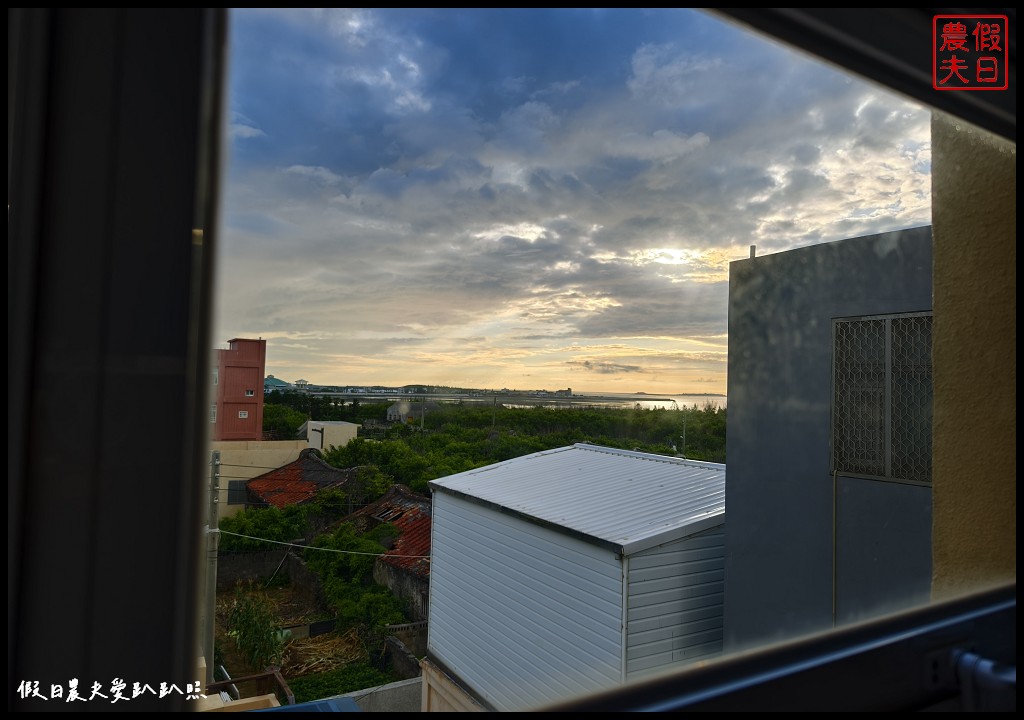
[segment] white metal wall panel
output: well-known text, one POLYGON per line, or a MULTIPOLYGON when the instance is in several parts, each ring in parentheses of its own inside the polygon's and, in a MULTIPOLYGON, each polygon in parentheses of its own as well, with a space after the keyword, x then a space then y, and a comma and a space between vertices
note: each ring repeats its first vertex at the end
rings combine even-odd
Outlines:
POLYGON ((516 710, 538 706, 580 694, 613 687, 621 682, 622 564, 612 551, 499 512, 441 491, 434 492, 428 650, 473 690, 499 710, 516 710))
POLYGON ((724 525, 694 536, 649 549, 629 558, 626 672, 628 680, 650 672, 685 663, 721 652, 723 636, 724 566, 724 525))

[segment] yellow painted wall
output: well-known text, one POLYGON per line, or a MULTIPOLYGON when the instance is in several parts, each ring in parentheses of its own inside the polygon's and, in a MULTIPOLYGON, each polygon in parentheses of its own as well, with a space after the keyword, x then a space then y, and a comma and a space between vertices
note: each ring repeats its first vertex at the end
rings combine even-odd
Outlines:
POLYGON ((345 422, 328 422, 308 421, 307 426, 307 437, 308 447, 326 451, 333 447, 344 447, 348 442, 357 437, 359 425, 355 423, 345 422), (314 432, 314 429, 323 430, 322 447, 320 432, 314 432))
POLYGON ((933 153, 934 322, 933 545, 933 599, 941 599, 1016 579, 1016 161, 1014 144, 935 112, 932 125, 933 153))
POLYGON ((422 672, 422 697, 421 712, 477 712, 486 710, 461 688, 438 667, 427 659, 423 659, 420 664, 422 672))
POLYGON ((219 450, 221 454, 221 467, 222 481, 220 485, 218 513, 220 518, 230 517, 245 508, 244 504, 228 505, 228 480, 250 479, 294 461, 298 458, 300 452, 308 447, 307 441, 299 439, 284 441, 219 441, 210 443, 210 451, 219 450))

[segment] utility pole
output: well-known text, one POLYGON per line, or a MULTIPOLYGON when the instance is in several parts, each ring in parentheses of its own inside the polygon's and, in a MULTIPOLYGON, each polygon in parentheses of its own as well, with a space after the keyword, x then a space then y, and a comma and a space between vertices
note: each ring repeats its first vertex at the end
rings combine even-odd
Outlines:
POLYGON ((681 455, 685 460, 685 452, 686 430, 686 421, 684 417, 682 426, 681 447, 681 455))
POLYGON ((220 451, 213 451, 211 458, 209 516, 207 534, 206 612, 203 643, 206 660, 206 683, 214 682, 214 664, 217 566, 219 539, 219 488, 221 462, 220 451))

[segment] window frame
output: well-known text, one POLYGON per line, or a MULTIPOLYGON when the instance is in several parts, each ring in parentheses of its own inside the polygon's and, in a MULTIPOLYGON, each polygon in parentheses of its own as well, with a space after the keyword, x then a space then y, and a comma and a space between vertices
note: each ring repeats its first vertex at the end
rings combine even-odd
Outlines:
MULTIPOLYGON (((8 457, 9 689, 23 679, 57 683, 74 676, 102 682, 134 672, 130 680, 183 683, 195 679, 197 568, 206 494, 195 480, 208 474, 204 457, 209 424, 202 422, 209 375, 209 316, 213 268, 216 221, 227 9, 213 8, 144 9, 9 8, 9 442, 8 457), (141 386, 166 409, 153 423, 127 424, 141 386), (53 408, 61 406, 82 431, 55 438, 46 432, 53 408), (164 462, 144 466, 123 463, 125 448, 146 447, 164 462), (135 591, 150 578, 171 590, 138 603, 135 591), (147 640, 110 628, 147 627, 147 640), (76 363, 67 363, 64 348, 78 339, 76 363), (63 222, 73 222, 78 232, 64 232, 63 222), (60 498, 82 499, 69 508, 60 498)), ((1015 142, 1015 93, 927 93, 917 80, 920 38, 907 24, 880 22, 889 13, 918 22, 930 15, 923 10, 889 9, 850 18, 842 9, 713 10, 748 24, 1015 142)), ((882 709, 918 708, 919 696, 879 687, 879 669, 904 660, 892 643, 853 642, 841 631, 830 636, 834 645, 807 644, 806 653, 788 667, 770 650, 661 681, 673 708, 694 707, 712 671, 719 681, 717 698, 744 698, 752 682, 766 691, 745 708, 783 708, 786 696, 841 687, 859 696, 883 692, 882 709), (844 662, 868 659, 854 675, 844 662)), ((963 641, 998 650, 1000 637, 1015 641, 1015 582, 981 597, 973 610, 957 602, 941 603, 892 619, 894 637, 929 637, 935 651, 950 650, 944 630, 964 619, 963 641), (989 613, 992 625, 970 612, 989 613)), ((623 709, 649 709, 656 687, 630 687, 614 702, 623 709)), ((135 710, 190 710, 181 696, 132 700, 135 710)), ((928 676, 927 653, 906 664, 916 677, 928 676)), ((818 693, 823 707, 841 708, 846 695, 818 693)), ((9 692, 8 709, 33 708, 9 692)))
POLYGON ((247 492, 247 480, 228 480, 228 484, 227 493, 228 491, 226 505, 245 505, 248 503, 247 492))

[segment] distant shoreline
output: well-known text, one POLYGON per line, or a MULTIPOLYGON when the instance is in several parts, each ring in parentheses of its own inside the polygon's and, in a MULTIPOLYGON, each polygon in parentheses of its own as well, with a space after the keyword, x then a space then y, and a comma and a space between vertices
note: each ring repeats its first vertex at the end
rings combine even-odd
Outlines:
POLYGON ((680 397, 719 397, 724 398, 728 395, 724 393, 711 393, 707 392, 699 393, 695 392, 673 393, 668 394, 658 393, 657 394, 640 391, 632 393, 615 393, 587 392, 573 393, 572 398, 615 398, 619 399, 626 398, 642 398, 646 400, 669 400, 680 397))
POLYGON ((647 409, 653 409, 660 404, 681 408, 699 404, 700 400, 725 408, 727 393, 684 393, 676 395, 647 393, 642 391, 633 393, 591 392, 574 392, 570 395, 546 391, 522 391, 500 392, 471 391, 463 393, 415 393, 401 394, 370 392, 345 392, 312 390, 310 394, 321 396, 367 401, 407 402, 434 401, 439 402, 498 403, 510 406, 628 406, 636 404, 647 409))

